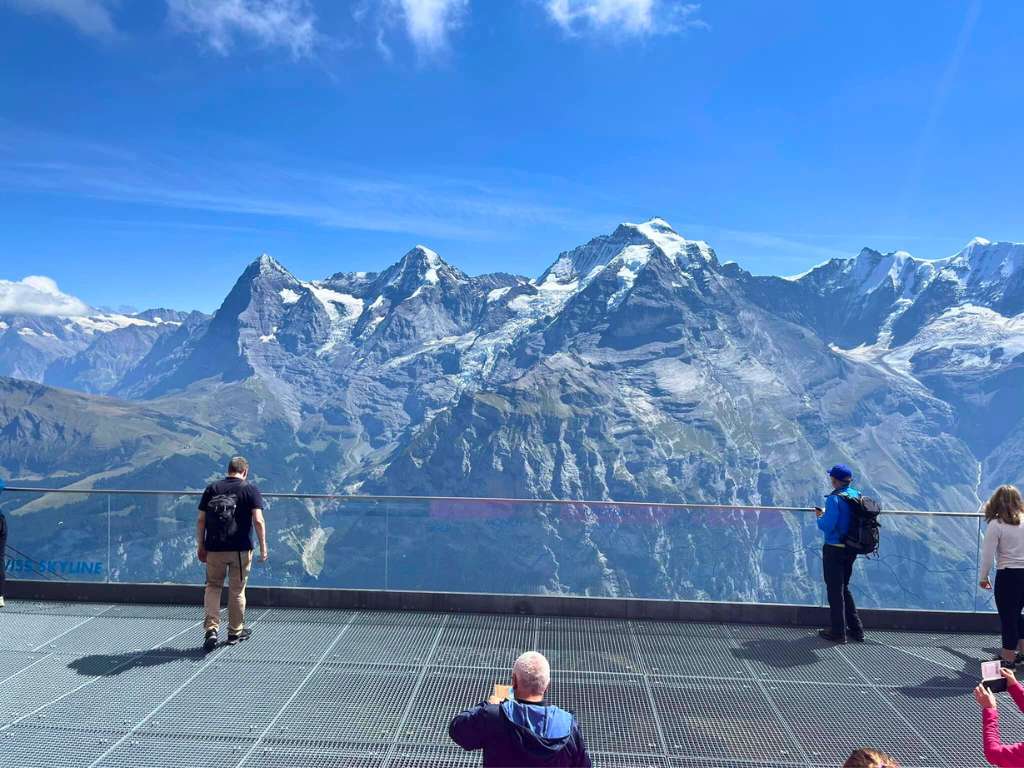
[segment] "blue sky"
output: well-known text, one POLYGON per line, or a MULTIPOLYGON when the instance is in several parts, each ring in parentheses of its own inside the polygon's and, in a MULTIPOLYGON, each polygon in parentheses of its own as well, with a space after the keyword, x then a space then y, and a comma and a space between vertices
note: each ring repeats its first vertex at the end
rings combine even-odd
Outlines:
POLYGON ((729 1, 694 4, 662 0, 0 0, 0 281, 44 274, 90 305, 215 309, 247 262, 265 250, 306 280, 345 270, 383 268, 420 242, 471 274, 502 269, 537 276, 560 252, 626 221, 662 216, 686 237, 707 239, 720 255, 758 273, 793 274, 833 256, 854 255, 863 245, 936 259, 956 251, 973 236, 1024 241, 1020 181, 1024 174, 1024 65, 1019 54, 1024 5, 1018 2, 860 3, 729 1))

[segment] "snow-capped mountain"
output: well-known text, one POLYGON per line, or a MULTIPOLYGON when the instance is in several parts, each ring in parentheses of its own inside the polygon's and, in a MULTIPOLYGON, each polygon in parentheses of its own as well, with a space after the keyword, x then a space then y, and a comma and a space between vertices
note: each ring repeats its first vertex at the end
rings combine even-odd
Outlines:
MULTIPOLYGON (((860 482, 892 507, 971 509, 998 483, 1024 481, 1024 246, 976 239, 955 256, 935 261, 865 250, 852 259, 830 261, 794 278, 755 277, 732 263, 722 265, 707 242, 686 240, 661 219, 627 225, 562 254, 536 279, 504 274, 469 276, 420 245, 381 273, 340 272, 319 280, 302 280, 265 254, 248 266, 214 315, 137 315, 108 330, 70 331, 101 319, 7 320, 0 345, 31 339, 30 352, 3 358, 9 376, 119 397, 115 411, 135 436, 159 423, 159 438, 148 452, 135 444, 120 453, 113 480, 111 452, 51 451, 65 463, 47 465, 48 451, 24 448, 67 440, 51 425, 62 408, 110 410, 111 403, 68 393, 26 396, 22 384, 10 384, 5 399, 48 404, 17 416, 17 441, 0 443, 0 472, 37 478, 59 471, 71 482, 195 486, 218 471, 228 444, 251 455, 263 484, 277 489, 423 495, 511 496, 794 505, 817 501, 822 468, 843 459, 857 467, 860 482), (150 334, 129 343, 125 332, 150 334)), ((600 519, 566 520, 544 515, 521 531, 545 555, 542 564, 511 562, 502 575, 523 588, 666 596, 750 595, 762 599, 804 599, 817 582, 792 579, 812 567, 816 534, 794 518, 774 522, 740 514, 711 526, 702 517, 651 518, 642 530, 600 519)), ((323 556, 343 536, 377 538, 372 522, 328 521, 319 507, 281 504, 274 525, 279 540, 294 550, 293 578, 332 584, 373 563, 323 556)), ((409 571, 441 588, 481 586, 459 582, 499 559, 507 540, 482 522, 469 533, 481 543, 467 551, 464 536, 431 539, 431 558, 403 559, 409 571)), ((895 526, 890 539, 901 557, 941 562, 952 579, 971 543, 952 528, 931 542, 895 526)), ((392 527, 394 558, 408 556, 432 528, 392 527)), ((897 587, 881 581, 871 587, 880 599, 897 587)))
POLYGON ((0 374, 95 393, 107 393, 124 374, 147 353, 157 339, 171 332, 181 324, 187 314, 171 310, 159 309, 130 315, 106 312, 66 317, 0 314, 0 374))

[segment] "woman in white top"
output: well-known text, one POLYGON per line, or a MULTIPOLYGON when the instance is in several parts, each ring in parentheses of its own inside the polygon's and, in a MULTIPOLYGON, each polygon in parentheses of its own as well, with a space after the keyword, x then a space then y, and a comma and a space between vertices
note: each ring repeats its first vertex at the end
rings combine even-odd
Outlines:
POLYGON ((1024 659, 1024 621, 1021 614, 1024 609, 1024 527, 1021 523, 1024 516, 1024 500, 1015 486, 1005 485, 998 488, 983 508, 987 526, 983 541, 980 578, 981 589, 992 589, 988 576, 995 560, 997 571, 994 594, 1002 630, 1002 666, 1011 668, 1024 659))

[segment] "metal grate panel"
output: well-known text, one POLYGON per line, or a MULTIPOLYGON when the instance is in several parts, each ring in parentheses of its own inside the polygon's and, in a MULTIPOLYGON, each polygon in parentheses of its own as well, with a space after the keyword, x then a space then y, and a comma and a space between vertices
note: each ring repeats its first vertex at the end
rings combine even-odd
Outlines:
POLYGON ((678 757, 739 758, 759 762, 775 760, 790 761, 802 759, 798 746, 790 740, 769 702, 752 681, 743 680, 707 682, 692 678, 652 677, 651 682, 653 695, 660 715, 669 754, 678 757))
POLYGON ((814 762, 826 762, 848 754, 855 748, 867 745, 891 753, 905 763, 925 765, 943 765, 941 757, 918 737, 887 703, 883 695, 869 686, 834 688, 813 684, 767 682, 764 689, 788 723, 809 758, 814 762))
POLYGON ((538 649, 547 656, 553 670, 564 670, 635 673, 642 669, 632 641, 629 623, 625 621, 594 620, 571 618, 545 618, 538 619, 537 626, 539 636, 538 649))
POLYGON ((655 723, 655 718, 643 678, 638 675, 617 675, 561 672, 552 680, 549 700, 573 712, 579 720, 586 744, 595 750, 632 754, 664 754, 655 723))
POLYGON ((748 627, 736 632, 735 649, 731 652, 742 670, 744 661, 751 674, 762 680, 799 681, 832 684, 840 683, 863 684, 863 677, 844 660, 833 645, 820 638, 815 630, 781 627, 764 627, 760 637, 748 627))
POLYGON ((481 616, 457 615, 451 617, 442 632, 434 657, 434 664, 441 666, 463 666, 494 667, 510 670, 515 658, 526 650, 534 650, 535 640, 534 618, 530 617, 485 615, 481 616))
POLYGON ((41 614, 43 615, 9 612, 5 608, 0 615, 0 648, 7 650, 27 652, 33 650, 69 629, 82 620, 82 617, 76 617, 41 614))
POLYGON ((181 620, 169 619, 109 618, 105 615, 93 619, 47 644, 41 649, 59 654, 88 654, 99 648, 104 649, 104 655, 126 652, 143 652, 185 628, 189 625, 181 620))
POLYGON ((420 695, 413 704, 402 732, 398 736, 400 742, 412 744, 437 744, 447 746, 454 755, 462 750, 450 742, 447 735, 449 723, 456 714, 485 700, 492 693, 494 683, 509 684, 509 669, 488 669, 480 668, 464 669, 441 667, 433 667, 428 670, 423 682, 420 695))
POLYGON ((0 766, 15 768, 52 768, 56 765, 67 766, 85 766, 97 758, 119 738, 120 734, 98 731, 83 731, 50 728, 33 724, 25 724, 0 732, 0 766))
POLYGON ((637 640, 646 670, 650 674, 690 676, 704 678, 735 678, 738 669, 742 669, 742 661, 736 657, 736 646, 734 642, 726 639, 667 634, 663 635, 637 634, 637 640))
POLYGON ((970 690, 974 688, 980 675, 980 667, 972 678, 961 673, 922 658, 915 658, 898 649, 871 643, 846 645, 839 652, 852 664, 874 685, 890 687, 950 687, 970 690))
POLYGON ((315 672, 297 698, 286 708, 266 737, 267 744, 317 746, 328 750, 345 751, 394 741, 399 722, 414 688, 418 673, 411 669, 335 664, 325 664, 315 672))
MULTIPOLYGON (((447 725, 454 714, 485 699, 495 682, 510 682, 510 666, 519 652, 539 646, 554 662, 550 701, 576 712, 597 767, 780 768, 836 766, 854 746, 870 744, 894 753, 905 767, 981 766, 980 722, 971 694, 981 660, 991 657, 998 638, 948 633, 869 632, 870 643, 833 647, 817 640, 814 630, 760 626, 508 616, 272 609, 260 614, 249 642, 202 654, 201 606, 11 603, 0 617, 0 768, 29 768, 56 764, 88 765, 109 751, 99 764, 109 768, 189 765, 258 766, 445 768, 480 765, 480 753, 466 753, 447 739, 447 725), (350 621, 335 647, 329 646, 350 621)), ((1024 739, 1024 716, 1002 695, 1001 720, 1005 740, 1024 739)))
POLYGON ((171 736, 136 734, 117 746, 98 764, 98 768, 180 768, 184 766, 235 766, 252 744, 250 740, 238 739, 225 740, 190 734, 171 736))

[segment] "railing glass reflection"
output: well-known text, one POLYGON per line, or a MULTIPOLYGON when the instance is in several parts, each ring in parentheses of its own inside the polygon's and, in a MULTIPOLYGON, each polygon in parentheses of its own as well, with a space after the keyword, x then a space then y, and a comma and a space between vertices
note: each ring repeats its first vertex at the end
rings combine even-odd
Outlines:
MULTIPOLYGON (((570 595, 822 605, 825 599, 821 576, 821 540, 812 510, 767 507, 480 499, 308 496, 270 493, 265 495, 270 561, 252 569, 252 585, 546 595, 570 595)), ((204 570, 195 555, 196 492, 23 491, 0 496, 0 508, 9 516, 11 533, 5 563, 10 578, 49 578, 87 581, 201 583, 204 570)), ((855 593, 863 607, 973 611, 992 611, 991 596, 976 589, 982 520, 975 515, 885 514, 882 545, 878 558, 858 558, 855 593)))

